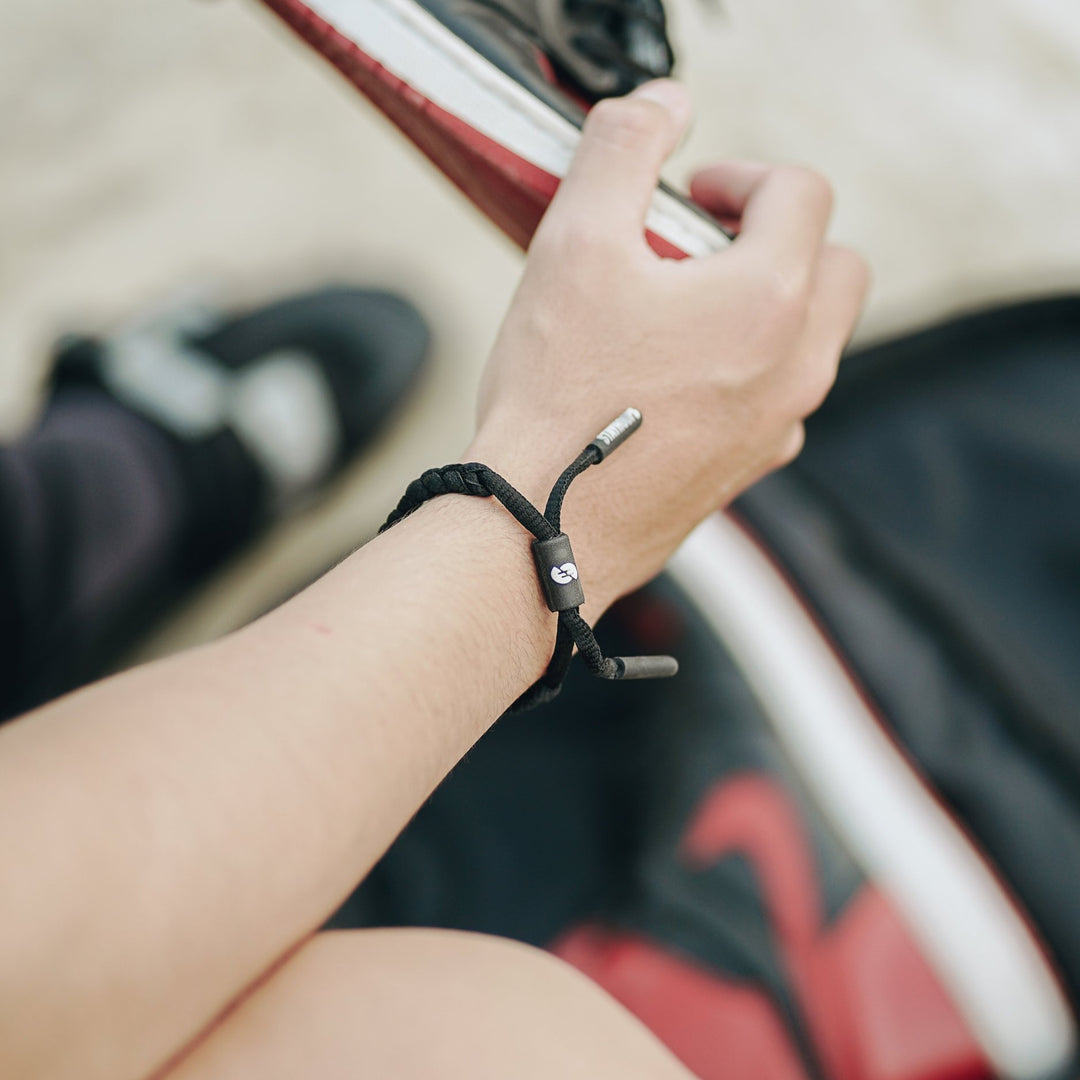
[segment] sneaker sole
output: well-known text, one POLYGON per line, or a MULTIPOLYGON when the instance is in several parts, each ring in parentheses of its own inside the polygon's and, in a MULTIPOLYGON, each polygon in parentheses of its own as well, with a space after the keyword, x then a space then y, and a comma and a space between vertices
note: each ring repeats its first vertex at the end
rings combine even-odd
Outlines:
POLYGON ((998 1073, 1016 1080, 1039 1080, 1060 1075, 1076 1053, 1077 1035, 1071 1011, 1046 954, 1012 898, 976 848, 919 777, 897 745, 889 737, 852 676, 787 579, 754 540, 727 515, 714 515, 695 531, 671 561, 670 572, 735 657, 782 744, 819 807, 866 873, 895 905, 998 1073))

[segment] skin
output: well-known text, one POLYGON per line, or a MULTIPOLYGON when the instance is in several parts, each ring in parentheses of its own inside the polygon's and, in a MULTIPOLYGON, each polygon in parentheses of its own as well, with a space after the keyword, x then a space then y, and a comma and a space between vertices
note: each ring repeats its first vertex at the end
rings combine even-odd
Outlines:
MULTIPOLYGON (((310 937, 367 872, 439 781, 547 664, 556 624, 542 603, 525 533, 492 501, 449 496, 431 502, 280 609, 225 640, 88 687, 0 731, 0 860, 10 873, 0 897, 0 1076, 96 1079, 259 1075, 686 1076, 680 1066, 619 1007, 553 960, 511 944, 402 933, 310 937)), ((832 197, 823 179, 803 169, 729 163, 706 170, 694 180, 693 196, 742 230, 733 249, 707 259, 675 264, 653 257, 642 236, 645 210, 660 167, 689 119, 685 94, 666 81, 594 109, 573 166, 534 239, 523 281, 496 344, 481 390, 477 436, 461 459, 486 461, 538 503, 575 452, 629 404, 644 412, 645 426, 616 455, 575 483, 564 512, 594 619, 616 598, 652 577, 693 526, 759 476, 798 453, 803 419, 825 396, 863 300, 868 274, 859 256, 824 241, 832 197)))

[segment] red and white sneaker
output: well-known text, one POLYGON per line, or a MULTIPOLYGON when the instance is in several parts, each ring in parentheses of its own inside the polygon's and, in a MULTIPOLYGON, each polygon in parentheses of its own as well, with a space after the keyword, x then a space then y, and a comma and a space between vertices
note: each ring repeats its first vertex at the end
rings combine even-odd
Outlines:
MULTIPOLYGON (((827 1075, 851 1079, 1001 1076, 1027 1080, 1073 1075, 1077 1049, 1076 1023, 1049 949, 1017 898, 1016 881, 1002 877, 964 823, 955 818, 883 723, 843 656, 770 551, 730 516, 718 513, 701 525, 675 556, 668 569, 736 663, 783 752, 837 844, 849 853, 866 883, 861 900, 829 929, 818 933, 796 900, 811 890, 791 886, 801 865, 785 829, 800 817, 770 804, 776 793, 756 781, 743 792, 720 786, 713 804, 704 803, 684 843, 698 861, 738 846, 754 851, 781 902, 773 915, 781 942, 789 942, 796 989, 809 1018, 811 1036, 827 1075)), ((586 971, 597 963, 586 954, 586 971)))
MULTIPOLYGON (((588 105, 599 98, 627 92, 641 82, 671 73, 672 56, 659 0, 264 0, 287 24, 333 64, 410 138, 487 216, 523 248, 528 243, 572 157, 588 105)), ((646 223, 649 241, 659 254, 671 257, 703 255, 724 248, 730 239, 711 217, 661 182, 646 223)))

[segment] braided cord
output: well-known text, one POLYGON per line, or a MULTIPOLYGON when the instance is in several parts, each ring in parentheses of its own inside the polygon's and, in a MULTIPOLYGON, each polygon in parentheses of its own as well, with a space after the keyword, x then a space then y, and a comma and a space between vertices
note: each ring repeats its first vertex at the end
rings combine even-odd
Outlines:
MULTIPOLYGON (((548 541, 565 544, 565 553, 570 554, 569 543, 561 531, 561 509, 570 486, 580 474, 600 461, 639 427, 642 416, 635 410, 627 410, 575 458, 559 477, 550 494, 543 514, 502 476, 480 463, 454 464, 426 471, 409 485, 401 499, 380 530, 382 534, 431 499, 448 493, 497 499, 519 523, 535 537, 539 546, 548 541)), ((580 603, 584 595, 579 589, 576 595, 557 609, 558 627, 554 651, 544 675, 517 699, 510 711, 529 709, 553 699, 560 691, 576 647, 591 675, 607 679, 666 677, 675 673, 678 666, 670 657, 605 658, 592 629, 580 613, 580 603)), ((576 587, 577 565, 559 566, 555 568, 572 570, 576 587)))
POLYGON ((482 463, 448 465, 441 468, 428 470, 410 484, 399 502, 379 531, 384 532, 432 498, 447 494, 462 494, 480 497, 494 497, 528 530, 539 540, 547 540, 557 535, 558 529, 553 527, 527 498, 502 477, 482 463))

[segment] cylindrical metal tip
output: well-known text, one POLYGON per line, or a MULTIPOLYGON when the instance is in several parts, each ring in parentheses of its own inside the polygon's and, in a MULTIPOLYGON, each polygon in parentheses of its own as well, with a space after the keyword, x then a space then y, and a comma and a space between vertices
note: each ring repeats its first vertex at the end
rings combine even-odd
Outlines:
POLYGON ((679 667, 677 660, 673 657, 661 655, 654 656, 618 657, 613 658, 619 671, 617 678, 624 679, 652 679, 673 677, 678 673, 679 667))
POLYGON ((624 441, 640 427, 642 422, 642 413, 635 408, 629 408, 607 426, 593 441, 590 445, 599 451, 601 461, 621 445, 624 441))

